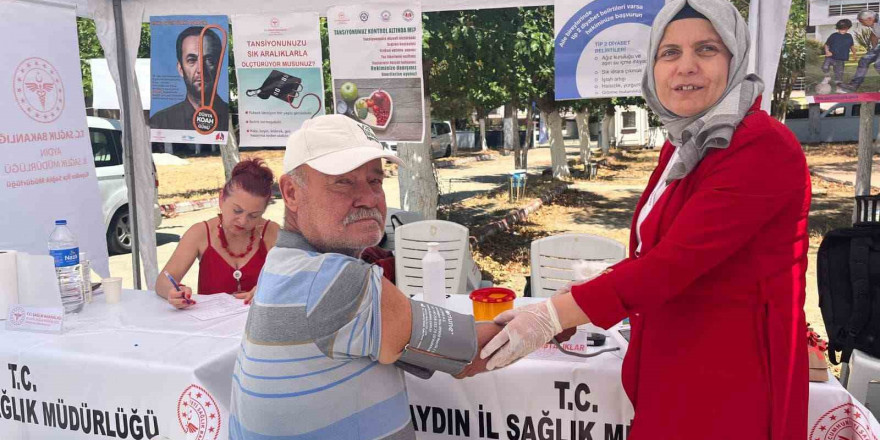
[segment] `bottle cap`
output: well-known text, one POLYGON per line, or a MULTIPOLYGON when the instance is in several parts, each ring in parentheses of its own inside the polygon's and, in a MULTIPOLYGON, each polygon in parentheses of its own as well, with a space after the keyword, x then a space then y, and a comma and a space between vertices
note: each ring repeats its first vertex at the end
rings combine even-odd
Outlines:
POLYGON ((55 221, 55 225, 67 225, 67 221, 62 219, 63 220, 57 220, 55 221))
POLYGON ((475 290, 469 294, 470 299, 475 302, 486 303, 503 303, 513 301, 517 298, 515 292, 510 289, 498 287, 491 287, 489 288, 483 288, 475 290))
POLYGON ((439 248, 439 243, 435 242, 430 242, 426 244, 428 249, 427 248, 428 252, 435 251, 437 251, 438 246, 439 248))

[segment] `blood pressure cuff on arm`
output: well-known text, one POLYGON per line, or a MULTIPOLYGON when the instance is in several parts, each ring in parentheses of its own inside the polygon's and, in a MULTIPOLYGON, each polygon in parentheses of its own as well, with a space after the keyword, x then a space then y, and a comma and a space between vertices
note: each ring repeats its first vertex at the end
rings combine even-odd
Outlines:
POLYGON ((412 322, 412 334, 409 342, 395 365, 414 375, 425 379, 431 377, 434 371, 441 371, 454 375, 461 373, 471 362, 478 350, 476 336, 475 322, 473 316, 457 313, 447 309, 427 303, 411 300, 412 322))

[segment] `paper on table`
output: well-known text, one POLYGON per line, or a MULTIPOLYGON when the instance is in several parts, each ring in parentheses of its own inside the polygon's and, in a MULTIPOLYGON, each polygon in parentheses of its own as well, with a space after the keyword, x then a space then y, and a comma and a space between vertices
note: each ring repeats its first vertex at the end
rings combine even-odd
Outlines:
POLYGON ((215 319, 247 312, 250 308, 243 304, 243 301, 225 293, 219 293, 210 295, 201 295, 196 298, 197 302, 195 305, 183 310, 183 312, 195 318, 203 321, 215 319))
MULTIPOLYGON (((579 328, 569 341, 562 343, 563 347, 567 350, 574 352, 587 354, 596 352, 605 349, 617 346, 612 339, 608 338, 603 346, 591 346, 587 345, 587 338, 589 331, 585 329, 579 328)), ((529 359, 535 359, 576 362, 580 361, 584 361, 588 358, 582 358, 569 355, 562 352, 550 341, 541 348, 533 352, 526 357, 529 359)))

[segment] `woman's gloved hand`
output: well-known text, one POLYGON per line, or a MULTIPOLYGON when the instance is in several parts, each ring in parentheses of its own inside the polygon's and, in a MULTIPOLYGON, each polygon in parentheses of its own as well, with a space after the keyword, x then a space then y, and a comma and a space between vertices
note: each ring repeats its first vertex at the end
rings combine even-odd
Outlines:
POLYGON ((532 304, 506 311, 498 315, 494 320, 496 324, 505 325, 504 329, 487 344, 480 353, 481 358, 485 359, 491 356, 486 368, 490 370, 508 365, 541 347, 562 330, 556 310, 549 299, 541 303, 532 304))

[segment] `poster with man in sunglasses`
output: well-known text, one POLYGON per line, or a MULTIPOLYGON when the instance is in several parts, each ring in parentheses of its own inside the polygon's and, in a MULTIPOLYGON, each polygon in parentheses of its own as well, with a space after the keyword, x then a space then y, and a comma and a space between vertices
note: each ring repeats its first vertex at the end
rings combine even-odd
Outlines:
POLYGON ((228 57, 227 40, 228 20, 227 16, 164 16, 151 18, 151 112, 150 117, 151 141, 208 144, 225 144, 228 134, 229 116, 228 57))

